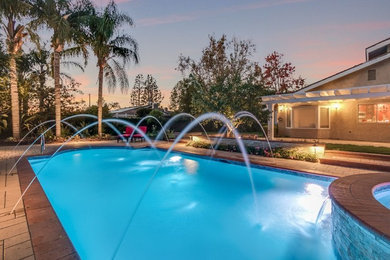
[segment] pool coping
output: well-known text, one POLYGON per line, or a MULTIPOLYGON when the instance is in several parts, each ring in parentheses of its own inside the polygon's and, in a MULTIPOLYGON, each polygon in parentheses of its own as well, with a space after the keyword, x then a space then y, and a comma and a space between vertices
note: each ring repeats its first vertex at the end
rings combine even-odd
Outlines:
MULTIPOLYGON (((30 189, 25 195, 23 199, 34 253, 36 259, 80 259, 76 251, 61 224, 55 212, 47 198, 39 182, 38 180, 31 185, 30 189)), ((252 167, 267 169, 276 168, 284 172, 301 176, 311 177, 315 179, 319 179, 326 180, 335 179, 334 175, 325 175, 315 171, 311 172, 307 171, 299 171, 282 167, 276 167, 273 165, 262 164, 257 161, 251 163, 252 167)), ((24 191, 28 184, 35 175, 27 158, 23 158, 20 162, 17 168, 19 176, 21 190, 24 191)), ((244 164, 244 159, 232 156, 230 157, 219 154, 215 154, 213 159, 219 161, 237 164, 244 164)), ((174 149, 175 153, 187 154, 191 156, 196 156, 208 159, 209 155, 198 152, 189 151, 187 152, 174 149)), ((134 149, 130 147, 103 144, 103 145, 95 144, 92 148, 115 148, 134 149)), ((60 153, 74 150, 91 148, 87 145, 79 146, 74 146, 70 145, 69 147, 64 147, 60 153)), ((42 155, 30 156, 30 158, 48 157, 54 153, 46 153, 42 155)), ((165 147, 158 147, 158 149, 167 150, 165 147)), ((137 147, 135 149, 149 147, 145 146, 137 147)))
MULTIPOLYGON (((23 201, 26 214, 27 222, 32 244, 35 259, 80 259, 57 216, 39 182, 37 178, 32 184, 24 196, 23 201)), ((35 174, 27 158, 23 158, 18 164, 17 168, 21 190, 24 191, 29 183, 35 176, 35 174)))
POLYGON ((333 202, 334 203, 345 211, 370 231, 380 236, 390 244, 390 210, 380 203, 374 196, 375 192, 382 187, 390 185, 390 173, 379 173, 375 174, 362 174, 349 176, 338 179, 331 183, 329 190, 329 195, 333 202))

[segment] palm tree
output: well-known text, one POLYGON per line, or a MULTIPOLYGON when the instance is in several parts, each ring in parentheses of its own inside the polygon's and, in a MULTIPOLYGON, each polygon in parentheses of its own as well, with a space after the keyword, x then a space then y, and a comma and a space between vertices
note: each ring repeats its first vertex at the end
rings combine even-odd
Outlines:
POLYGON ((60 69, 61 57, 64 53, 65 44, 75 43, 78 45, 72 48, 68 51, 69 55, 74 56, 82 52, 86 61, 86 50, 82 40, 82 19, 88 16, 92 6, 88 0, 81 0, 77 1, 67 0, 32 0, 33 6, 31 12, 36 19, 31 23, 36 27, 43 25, 47 28, 52 30, 53 32, 51 39, 51 46, 53 49, 53 74, 55 90, 55 108, 56 130, 56 136, 61 137, 61 96, 60 69))
MULTIPOLYGON (((53 63, 52 54, 46 47, 45 43, 42 45, 38 40, 35 44, 35 48, 29 53, 25 55, 25 61, 21 67, 22 69, 24 66, 28 74, 23 76, 24 80, 29 82, 29 87, 32 87, 34 97, 38 99, 38 108, 39 112, 43 112, 49 108, 47 106, 51 104, 44 101, 48 101, 48 96, 51 96, 52 88, 47 85, 47 78, 53 75, 53 63)), ((60 65, 66 67, 74 67, 78 68, 84 73, 84 68, 80 63, 72 61, 62 59, 60 65)), ((60 79, 62 83, 65 79, 70 81, 74 80, 72 77, 62 71, 60 74, 60 79)), ((64 50, 65 54, 68 50, 64 50)), ((62 102, 62 109, 64 105, 62 102)), ((63 100, 63 96, 60 98, 63 100)))
POLYGON ((138 46, 135 40, 128 34, 119 34, 118 30, 123 25, 133 25, 132 19, 127 15, 119 12, 116 5, 112 0, 109 3, 102 12, 98 12, 94 15, 90 16, 89 23, 89 28, 88 43, 97 59, 97 66, 99 70, 98 75, 98 133, 101 138, 102 134, 102 122, 103 100, 103 80, 105 79, 109 91, 114 91, 118 82, 122 92, 127 90, 129 88, 129 84, 125 69, 125 65, 132 60, 137 64, 139 60, 138 51, 138 46), (122 62, 118 62, 119 58, 122 62))
POLYGON ((1 19, 0 22, 6 36, 6 42, 9 59, 9 72, 11 96, 12 131, 14 139, 20 139, 20 124, 19 97, 18 88, 16 59, 21 50, 23 43, 23 39, 27 36, 26 27, 20 24, 17 24, 16 20, 26 16, 30 5, 25 1, 19 0, 0 0, 0 15, 1 19))

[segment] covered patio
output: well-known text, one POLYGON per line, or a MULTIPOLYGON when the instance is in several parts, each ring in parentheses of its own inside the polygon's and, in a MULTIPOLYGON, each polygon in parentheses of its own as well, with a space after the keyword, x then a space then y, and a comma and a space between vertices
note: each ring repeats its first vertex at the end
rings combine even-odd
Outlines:
POLYGON ((268 123, 269 135, 270 139, 274 140, 276 136, 280 137, 284 137, 312 139, 332 139, 385 142, 390 141, 390 84, 382 84, 384 85, 363 86, 359 87, 303 92, 300 91, 296 93, 266 96, 262 99, 271 113, 268 123))

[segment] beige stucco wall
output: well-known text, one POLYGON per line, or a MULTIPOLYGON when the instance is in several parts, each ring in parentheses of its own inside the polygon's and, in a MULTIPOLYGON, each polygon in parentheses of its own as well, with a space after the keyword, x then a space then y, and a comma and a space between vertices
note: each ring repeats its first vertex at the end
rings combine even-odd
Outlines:
MULTIPOLYGON (((306 138, 310 139, 315 138, 353 140, 371 141, 386 142, 390 142, 390 123, 358 123, 358 104, 369 104, 390 103, 390 99, 383 99, 379 100, 344 101, 339 109, 330 108, 330 129, 302 129, 286 128, 286 110, 278 112, 278 136, 287 137, 306 138)), ((321 105, 326 105, 322 103, 321 105)))
POLYGON ((367 86, 383 84, 390 84, 390 59, 388 59, 371 66, 356 72, 350 74, 341 78, 325 84, 314 89, 309 90, 311 91, 326 90, 348 88, 363 86, 367 86), (376 68, 376 80, 368 80, 368 70, 376 68))

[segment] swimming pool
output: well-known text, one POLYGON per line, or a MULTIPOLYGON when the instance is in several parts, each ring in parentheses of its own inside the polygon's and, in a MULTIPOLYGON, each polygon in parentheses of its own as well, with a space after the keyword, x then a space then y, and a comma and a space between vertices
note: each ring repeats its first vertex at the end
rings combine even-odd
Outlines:
POLYGON ((390 209, 390 184, 386 185, 382 186, 384 187, 379 188, 373 192, 374 196, 382 205, 383 205, 387 208, 390 209))
MULTIPOLYGON (((147 149, 101 148, 62 152, 55 156, 38 175, 38 179, 64 228, 79 255, 83 259, 111 259, 116 251, 115 259, 336 259, 332 243, 330 211, 330 203, 325 203, 325 211, 316 225, 316 220, 321 207, 328 196, 327 189, 332 179, 267 168, 253 168, 253 176, 255 184, 258 210, 256 215, 252 192, 246 168, 239 164, 234 164, 173 152, 157 174, 128 227, 129 221, 149 180, 166 151, 147 149)), ((29 161, 35 173, 39 172, 47 158, 30 158, 29 161)))

